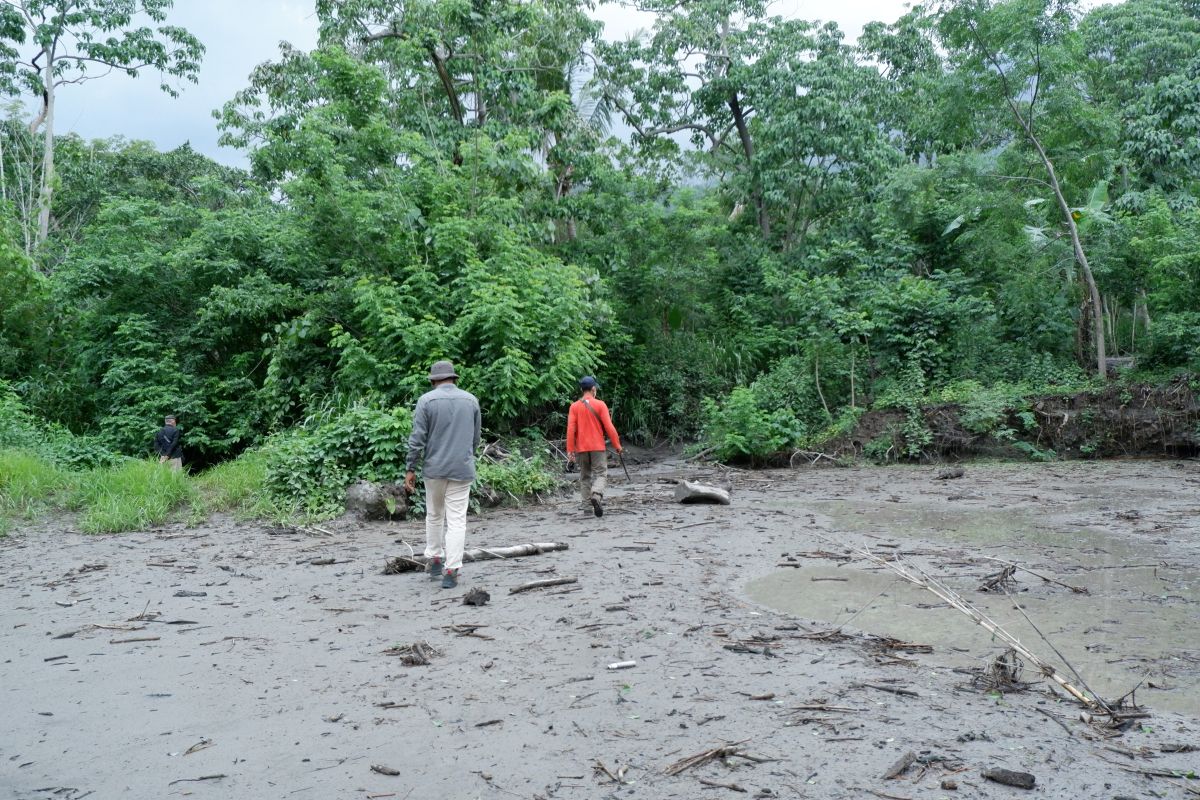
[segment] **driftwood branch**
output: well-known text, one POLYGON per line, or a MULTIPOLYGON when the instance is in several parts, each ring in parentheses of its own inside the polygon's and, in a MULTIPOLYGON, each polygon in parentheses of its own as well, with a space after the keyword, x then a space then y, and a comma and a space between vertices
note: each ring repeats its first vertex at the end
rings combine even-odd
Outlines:
MULTIPOLYGON (((494 548, 489 549, 477 548, 468 549, 464 552, 463 561, 470 562, 535 555, 556 551, 568 550, 569 545, 565 543, 552 543, 535 543, 494 548)), ((423 555, 398 556, 388 560, 382 574, 397 574, 408 572, 424 571, 429 560, 423 555)))

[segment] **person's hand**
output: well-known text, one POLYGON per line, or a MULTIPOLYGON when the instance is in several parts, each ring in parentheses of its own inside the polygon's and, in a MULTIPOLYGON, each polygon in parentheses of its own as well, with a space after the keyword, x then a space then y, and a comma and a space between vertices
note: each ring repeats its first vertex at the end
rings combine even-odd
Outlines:
POLYGON ((567 455, 567 463, 570 464, 574 463, 576 459, 575 453, 569 452, 567 455))
POLYGON ((623 448, 619 446, 618 446, 614 448, 618 454, 623 454, 623 448))
POLYGON ((404 482, 404 488, 407 494, 415 493, 415 485, 416 477, 414 471, 407 471, 404 482))

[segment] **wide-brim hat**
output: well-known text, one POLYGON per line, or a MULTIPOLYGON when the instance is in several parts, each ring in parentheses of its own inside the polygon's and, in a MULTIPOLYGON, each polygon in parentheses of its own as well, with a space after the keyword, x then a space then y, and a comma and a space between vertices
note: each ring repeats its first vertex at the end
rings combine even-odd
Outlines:
POLYGON ((434 362, 430 370, 429 381, 436 381, 459 377, 456 372, 452 362, 445 360, 434 362))

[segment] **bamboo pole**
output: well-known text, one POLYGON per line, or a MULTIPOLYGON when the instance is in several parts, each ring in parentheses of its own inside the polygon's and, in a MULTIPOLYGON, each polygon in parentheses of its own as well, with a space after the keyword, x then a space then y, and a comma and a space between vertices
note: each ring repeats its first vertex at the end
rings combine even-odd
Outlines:
POLYGON ((1042 674, 1053 681, 1088 710, 1111 714, 1111 710, 1101 702, 1088 696, 1075 686, 1054 667, 1031 651, 1018 639, 1009 633, 982 611, 960 595, 918 567, 912 567, 900 562, 887 560, 863 548, 851 546, 850 550, 860 556, 888 569, 907 582, 927 590, 967 616, 974 622, 1010 647, 1042 674))

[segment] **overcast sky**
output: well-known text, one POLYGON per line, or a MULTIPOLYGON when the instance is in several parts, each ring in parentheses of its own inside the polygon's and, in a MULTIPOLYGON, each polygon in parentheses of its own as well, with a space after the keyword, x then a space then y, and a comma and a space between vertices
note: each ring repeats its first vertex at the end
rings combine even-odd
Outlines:
MULTIPOLYGON (((246 85, 248 75, 256 64, 276 58, 281 40, 306 50, 315 46, 317 21, 312 0, 177 0, 168 22, 187 28, 207 46, 197 85, 186 84, 182 96, 174 100, 158 89, 157 75, 146 74, 135 80, 117 74, 80 86, 64 86, 58 97, 56 130, 61 134, 74 132, 88 139, 115 136, 152 141, 164 151, 190 141, 195 149, 225 163, 245 165, 244 154, 217 145, 218 131, 211 113, 246 85)), ((824 0, 778 0, 771 13, 790 18, 833 20, 854 39, 865 23, 875 19, 893 21, 906 12, 906 0, 844 0, 838 4, 824 0)), ((605 38, 615 39, 649 26, 650 16, 611 5, 604 5, 596 12, 605 24, 605 38)))

